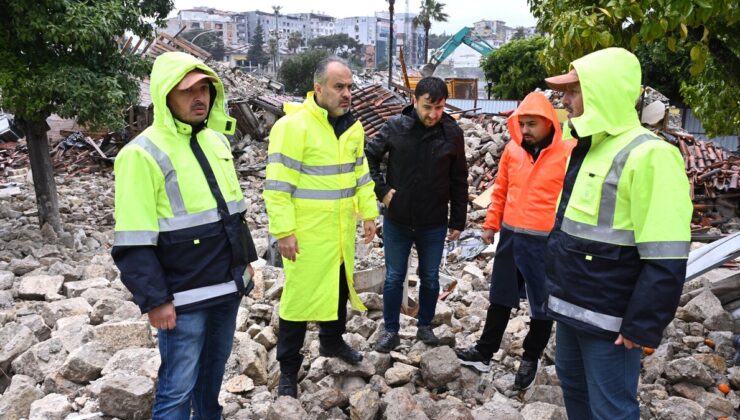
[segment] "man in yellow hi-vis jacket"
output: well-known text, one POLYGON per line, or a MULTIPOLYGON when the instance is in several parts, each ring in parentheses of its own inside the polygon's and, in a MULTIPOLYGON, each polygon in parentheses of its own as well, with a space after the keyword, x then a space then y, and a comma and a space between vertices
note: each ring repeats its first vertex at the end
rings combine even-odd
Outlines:
POLYGON ((154 123, 123 148, 115 160, 115 240, 111 255, 121 272, 121 278, 143 313, 147 313, 151 325, 157 329, 161 363, 152 418, 157 419, 191 419, 191 410, 195 419, 220 418, 222 411, 218 398, 226 361, 231 351, 238 307, 242 296, 250 290, 252 269, 248 263, 258 258, 244 218, 246 205, 235 170, 229 142, 224 135, 234 133, 235 121, 224 112, 225 99, 223 85, 213 70, 192 56, 179 52, 161 54, 153 64, 150 87, 154 111, 154 123))
POLYGON ((345 61, 336 57, 329 57, 319 63, 314 74, 314 89, 302 104, 285 104, 286 115, 273 126, 269 140, 267 175, 264 190, 264 197, 269 219, 269 233, 278 238, 278 245, 283 261, 286 279, 279 309, 280 319, 277 358, 280 363, 281 373, 278 395, 297 396, 297 376, 303 359, 300 352, 305 336, 307 320, 320 322, 320 355, 330 357, 337 357, 349 363, 359 363, 363 356, 348 346, 341 337, 345 330, 347 299, 356 310, 366 310, 353 288, 353 275, 357 218, 363 220, 365 242, 369 243, 375 235, 375 218, 379 215, 373 190, 374 185, 364 158, 364 131, 360 123, 349 113, 352 83, 352 73, 345 61))
POLYGON ((550 87, 566 92, 562 101, 569 113, 568 130, 578 141, 569 161, 554 228, 548 239, 546 262, 547 285, 546 314, 557 321, 556 368, 561 384, 568 417, 572 419, 639 419, 640 411, 637 399, 641 346, 657 347, 664 329, 673 318, 683 286, 690 243, 690 224, 693 208, 683 160, 676 146, 660 139, 640 124, 635 105, 640 94, 641 70, 639 61, 632 53, 620 48, 606 48, 573 61, 570 73, 546 79, 550 87))

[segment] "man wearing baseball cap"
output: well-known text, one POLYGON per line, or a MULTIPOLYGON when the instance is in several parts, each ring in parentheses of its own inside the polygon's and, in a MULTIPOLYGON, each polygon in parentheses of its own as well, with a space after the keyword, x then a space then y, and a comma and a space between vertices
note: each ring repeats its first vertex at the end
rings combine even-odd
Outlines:
POLYGON ((244 217, 246 205, 235 170, 229 142, 223 134, 233 134, 236 121, 224 112, 225 97, 223 86, 215 72, 199 60, 185 53, 169 52, 159 56, 153 64, 150 87, 154 113, 154 123, 122 149, 115 160, 115 239, 112 256, 121 273, 121 280, 131 292, 134 300, 158 332, 158 341, 161 363, 152 419, 191 419, 221 419, 222 407, 217 402, 225 366, 231 351, 237 312, 242 296, 251 290, 253 270, 250 263, 258 258, 244 217))
POLYGON ((637 394, 642 346, 658 347, 664 329, 673 318, 682 291, 690 242, 691 200, 683 160, 677 148, 641 126, 635 107, 640 92, 641 74, 640 63, 632 53, 620 48, 608 48, 587 55, 572 62, 569 73, 545 79, 551 88, 566 92, 562 102, 568 112, 567 128, 578 141, 567 168, 554 228, 548 239, 546 258, 547 290, 545 313, 557 322, 556 345, 556 369, 561 383, 568 417, 572 419, 640 419, 637 394))

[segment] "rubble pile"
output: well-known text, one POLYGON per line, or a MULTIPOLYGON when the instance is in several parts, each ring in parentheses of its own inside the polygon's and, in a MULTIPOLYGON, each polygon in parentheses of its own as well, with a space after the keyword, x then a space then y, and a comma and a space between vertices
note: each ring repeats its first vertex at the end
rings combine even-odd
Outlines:
MULTIPOLYGON (((66 233, 57 236, 50 228, 36 228, 36 203, 27 171, 17 169, 2 177, 2 184, 16 187, 0 189, 0 343, 0 419, 147 418, 153 399, 159 363, 156 334, 131 300, 109 255, 113 240, 113 186, 111 173, 93 174, 80 173, 73 179, 57 176, 61 210, 66 233)), ((467 259, 452 251, 445 266, 446 291, 438 304, 433 325, 443 344, 431 348, 415 340, 415 318, 401 315, 401 347, 387 355, 371 351, 382 326, 382 291, 365 291, 360 295, 369 312, 349 312, 345 340, 366 355, 363 362, 355 366, 318 356, 318 329, 311 323, 300 380, 299 400, 275 397, 279 371, 276 359, 279 301, 285 279, 282 269, 258 263, 253 294, 243 300, 238 315, 234 348, 227 365, 221 396, 225 419, 373 419, 377 418, 536 419, 565 419, 562 395, 553 364, 554 337, 549 344, 536 382, 527 392, 512 391, 528 321, 526 304, 513 314, 500 351, 495 353, 490 372, 480 373, 460 365, 452 349, 471 346, 480 335, 487 309, 491 252, 467 259)), ((643 418, 673 419, 738 418, 740 367, 732 365, 732 334, 739 332, 740 276, 736 270, 714 270, 686 285, 676 319, 670 324, 660 347, 644 355, 639 395, 643 418)), ((266 143, 254 141, 238 162, 248 203, 248 221, 260 254, 267 249, 266 216, 260 193, 263 175, 249 167, 264 156, 266 143)), ((358 245, 358 281, 362 271, 382 280, 380 238, 376 238, 371 246, 358 245)), ((489 131, 474 120, 461 120, 467 132, 480 131, 479 140, 489 131)), ((419 278, 409 275, 410 296, 417 294, 419 278)))

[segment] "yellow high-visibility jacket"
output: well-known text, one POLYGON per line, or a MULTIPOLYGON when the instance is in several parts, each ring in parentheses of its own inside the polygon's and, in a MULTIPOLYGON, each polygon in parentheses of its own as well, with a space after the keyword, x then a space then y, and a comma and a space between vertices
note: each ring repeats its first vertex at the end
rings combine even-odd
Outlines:
MULTIPOLYGON (((310 91, 302 104, 285 104, 286 116, 277 121, 270 133, 264 197, 269 219, 269 233, 280 239, 295 233, 299 250, 295 263, 283 258, 286 280, 281 299, 280 318, 291 321, 325 321, 336 320, 339 295, 339 269, 343 262, 349 289, 349 299, 354 309, 366 310, 353 288, 353 276, 357 220, 371 220, 379 216, 373 190, 374 185, 364 158, 364 131, 359 121, 354 121, 337 139, 334 127, 329 123, 327 111, 317 105, 313 95, 310 91)), ((353 117, 346 114, 344 122, 353 117)))

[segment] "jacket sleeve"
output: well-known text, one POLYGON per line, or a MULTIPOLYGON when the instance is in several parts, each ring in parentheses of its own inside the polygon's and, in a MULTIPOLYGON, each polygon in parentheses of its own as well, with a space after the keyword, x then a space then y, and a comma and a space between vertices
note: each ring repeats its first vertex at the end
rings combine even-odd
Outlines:
POLYGON ((284 117, 274 124, 269 136, 268 159, 263 195, 268 215, 269 233, 279 239, 293 234, 296 228, 295 219, 295 211, 292 196, 299 182, 303 157, 304 139, 304 131, 299 124, 288 125, 289 121, 284 117))
POLYGON ((378 201, 382 201, 385 196, 392 188, 386 182, 386 178, 381 169, 381 163, 385 155, 388 151, 388 144, 390 132, 389 123, 385 123, 381 128, 377 135, 371 140, 365 142, 365 154, 370 174, 374 182, 374 190, 378 201))
POLYGON ((164 176, 145 151, 134 145, 130 145, 121 151, 115 161, 115 239, 111 254, 121 274, 121 280, 133 296, 142 313, 174 299, 168 289, 164 272, 155 251, 158 240, 159 228, 156 207, 156 199, 159 185, 164 185, 164 176))
POLYGON ((374 183, 370 173, 368 163, 365 157, 364 147, 365 141, 365 135, 360 146, 357 150, 357 162, 363 162, 355 167, 355 174, 357 181, 357 189, 356 193, 358 202, 358 208, 360 216, 362 220, 373 220, 379 215, 377 203, 375 199, 374 188, 374 183))
POLYGON ((642 263, 642 268, 627 308, 620 331, 624 337, 644 346, 657 347, 661 341, 663 330, 673 318, 679 301, 685 279, 686 265, 690 244, 690 224, 693 208, 689 193, 689 184, 685 174, 683 161, 676 148, 668 143, 661 143, 641 155, 636 170, 626 175, 631 176, 630 194, 631 214, 637 247, 642 263))
POLYGON ((450 169, 450 211, 449 228, 462 231, 465 227, 467 219, 468 193, 468 172, 465 151, 465 147, 464 136, 461 129, 456 126, 458 134, 455 137, 455 156, 450 169))
POLYGON ((484 229, 488 229, 496 231, 500 231, 502 221, 506 203, 508 191, 508 185, 509 153, 509 147, 506 147, 500 159, 498 171, 491 194, 492 198, 486 216, 483 226, 484 229))

